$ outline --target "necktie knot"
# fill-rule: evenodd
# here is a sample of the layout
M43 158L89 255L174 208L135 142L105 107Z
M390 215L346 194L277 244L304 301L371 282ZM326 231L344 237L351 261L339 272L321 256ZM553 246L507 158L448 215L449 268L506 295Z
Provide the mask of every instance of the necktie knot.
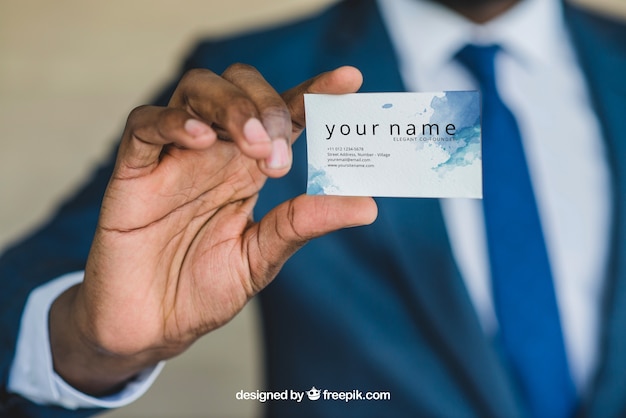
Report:
M498 45L479 46L470 44L466 46L458 52L456 58L477 80L480 85L483 89L490 88L495 88L495 58L500 49Z

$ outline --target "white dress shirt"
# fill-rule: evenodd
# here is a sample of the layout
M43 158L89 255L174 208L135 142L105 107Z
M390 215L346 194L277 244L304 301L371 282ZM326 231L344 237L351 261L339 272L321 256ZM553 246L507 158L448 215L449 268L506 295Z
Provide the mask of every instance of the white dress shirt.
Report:
M34 289L29 296L22 316L15 354L9 376L8 391L19 394L35 403L60 405L68 409L87 408L118 408L129 404L144 394L155 380L164 366L164 361L143 371L119 392L109 396L99 398L87 395L77 390L68 384L54 371L50 346L48 328L48 315L51 305L61 293L83 280L84 272L75 272L63 276Z
M465 90L476 88L476 83L464 69L452 59L466 43L488 44L497 42L504 50L496 62L500 94L518 119L552 266L568 358L576 386L581 394L587 389L597 365L600 298L608 251L611 193L609 172L598 122L591 105L586 86L567 35L559 0L525 0L510 11L485 25L476 25L440 5L424 0L379 0L378 3L399 59L402 78L408 89L415 91ZM9 390L37 402L57 404L70 408L85 407L118 407L132 402L147 390L160 371L162 364L143 373L121 392L110 398L93 398L71 388L53 371L47 329L48 308L59 294L83 278L80 273L58 279L34 290L24 310L15 359L10 372ZM481 202L477 200L449 199L441 202L455 258L484 331L490 336L498 330L492 300Z

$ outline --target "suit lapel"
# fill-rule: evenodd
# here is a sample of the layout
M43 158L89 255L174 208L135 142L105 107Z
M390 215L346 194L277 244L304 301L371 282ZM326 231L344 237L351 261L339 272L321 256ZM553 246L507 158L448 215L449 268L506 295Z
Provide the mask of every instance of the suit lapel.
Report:
M607 277L603 303L603 326L601 336L600 368L587 404L588 416L609 417L623 416L626 409L626 213L626 142L624 137L626 130L626 120L624 113L626 106L626 31L608 22L593 18L573 9L566 9L566 16L572 30L572 34L581 64L587 76L590 91L602 125L613 178L613 213L612 242L607 271Z
M511 381L502 367L492 346L485 337L452 255L439 202L433 199L382 199L378 201L380 215L374 227L385 229L384 234L394 236L397 261L411 280L407 283L398 283L420 327L426 329L452 375L483 416L517 416L520 410ZM350 13L349 18L339 15L334 32L325 47L320 49L318 62L325 66L318 71L322 71L342 65L353 65L361 70L364 76L364 84L361 91L405 91L398 68L398 61L376 5L373 0L358 0L348 7L344 7L344 13ZM417 241L426 241L418 246Z

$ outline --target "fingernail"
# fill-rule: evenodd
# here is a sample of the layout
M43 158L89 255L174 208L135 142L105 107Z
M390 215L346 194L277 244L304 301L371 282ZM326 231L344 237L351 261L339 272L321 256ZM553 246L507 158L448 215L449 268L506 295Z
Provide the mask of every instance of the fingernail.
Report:
M272 146L272 151L270 157L266 161L267 166L272 169L278 169L283 168L289 165L289 151L287 141L283 139L278 139L273 141Z
M194 119L189 119L184 123L184 128L186 132L195 137L199 136L205 133L210 129L208 125L198 120Z
M271 140L265 129L262 124L259 120L255 118L251 118L244 124L243 131L245 137L247 141L251 144L266 143L271 141Z

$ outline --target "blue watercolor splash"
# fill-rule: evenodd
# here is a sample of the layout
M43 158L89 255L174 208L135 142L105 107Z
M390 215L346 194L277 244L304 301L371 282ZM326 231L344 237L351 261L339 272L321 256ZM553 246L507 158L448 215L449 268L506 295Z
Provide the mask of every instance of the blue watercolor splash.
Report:
M431 103L431 107L434 111L429 123L437 123L441 125L452 123L459 129L473 126L480 116L480 111L479 98L478 94L467 94L467 92L457 91L445 92L444 97L434 97Z
M433 169L443 175L457 167L461 167L471 165L477 160L481 159L481 145L480 141L481 135L480 125L476 124L475 126L462 129L455 135L457 139L456 144L456 149L452 150L451 151L448 159Z
M470 95L464 92L446 92L444 96L432 98L431 106L434 112L430 119L430 123L436 123L441 126L445 126L450 123L454 124L456 128L455 140L442 142L430 143L443 149L450 156L447 160L433 168L442 175L458 167L472 165L477 159L481 159L481 141L480 109L479 94Z
M318 169L309 163L308 168L308 173L307 194L312 195L325 195L325 187L331 186L332 182L328 176L324 169Z
M389 103L385 104L381 107L384 109L388 109L393 107L393 104Z

